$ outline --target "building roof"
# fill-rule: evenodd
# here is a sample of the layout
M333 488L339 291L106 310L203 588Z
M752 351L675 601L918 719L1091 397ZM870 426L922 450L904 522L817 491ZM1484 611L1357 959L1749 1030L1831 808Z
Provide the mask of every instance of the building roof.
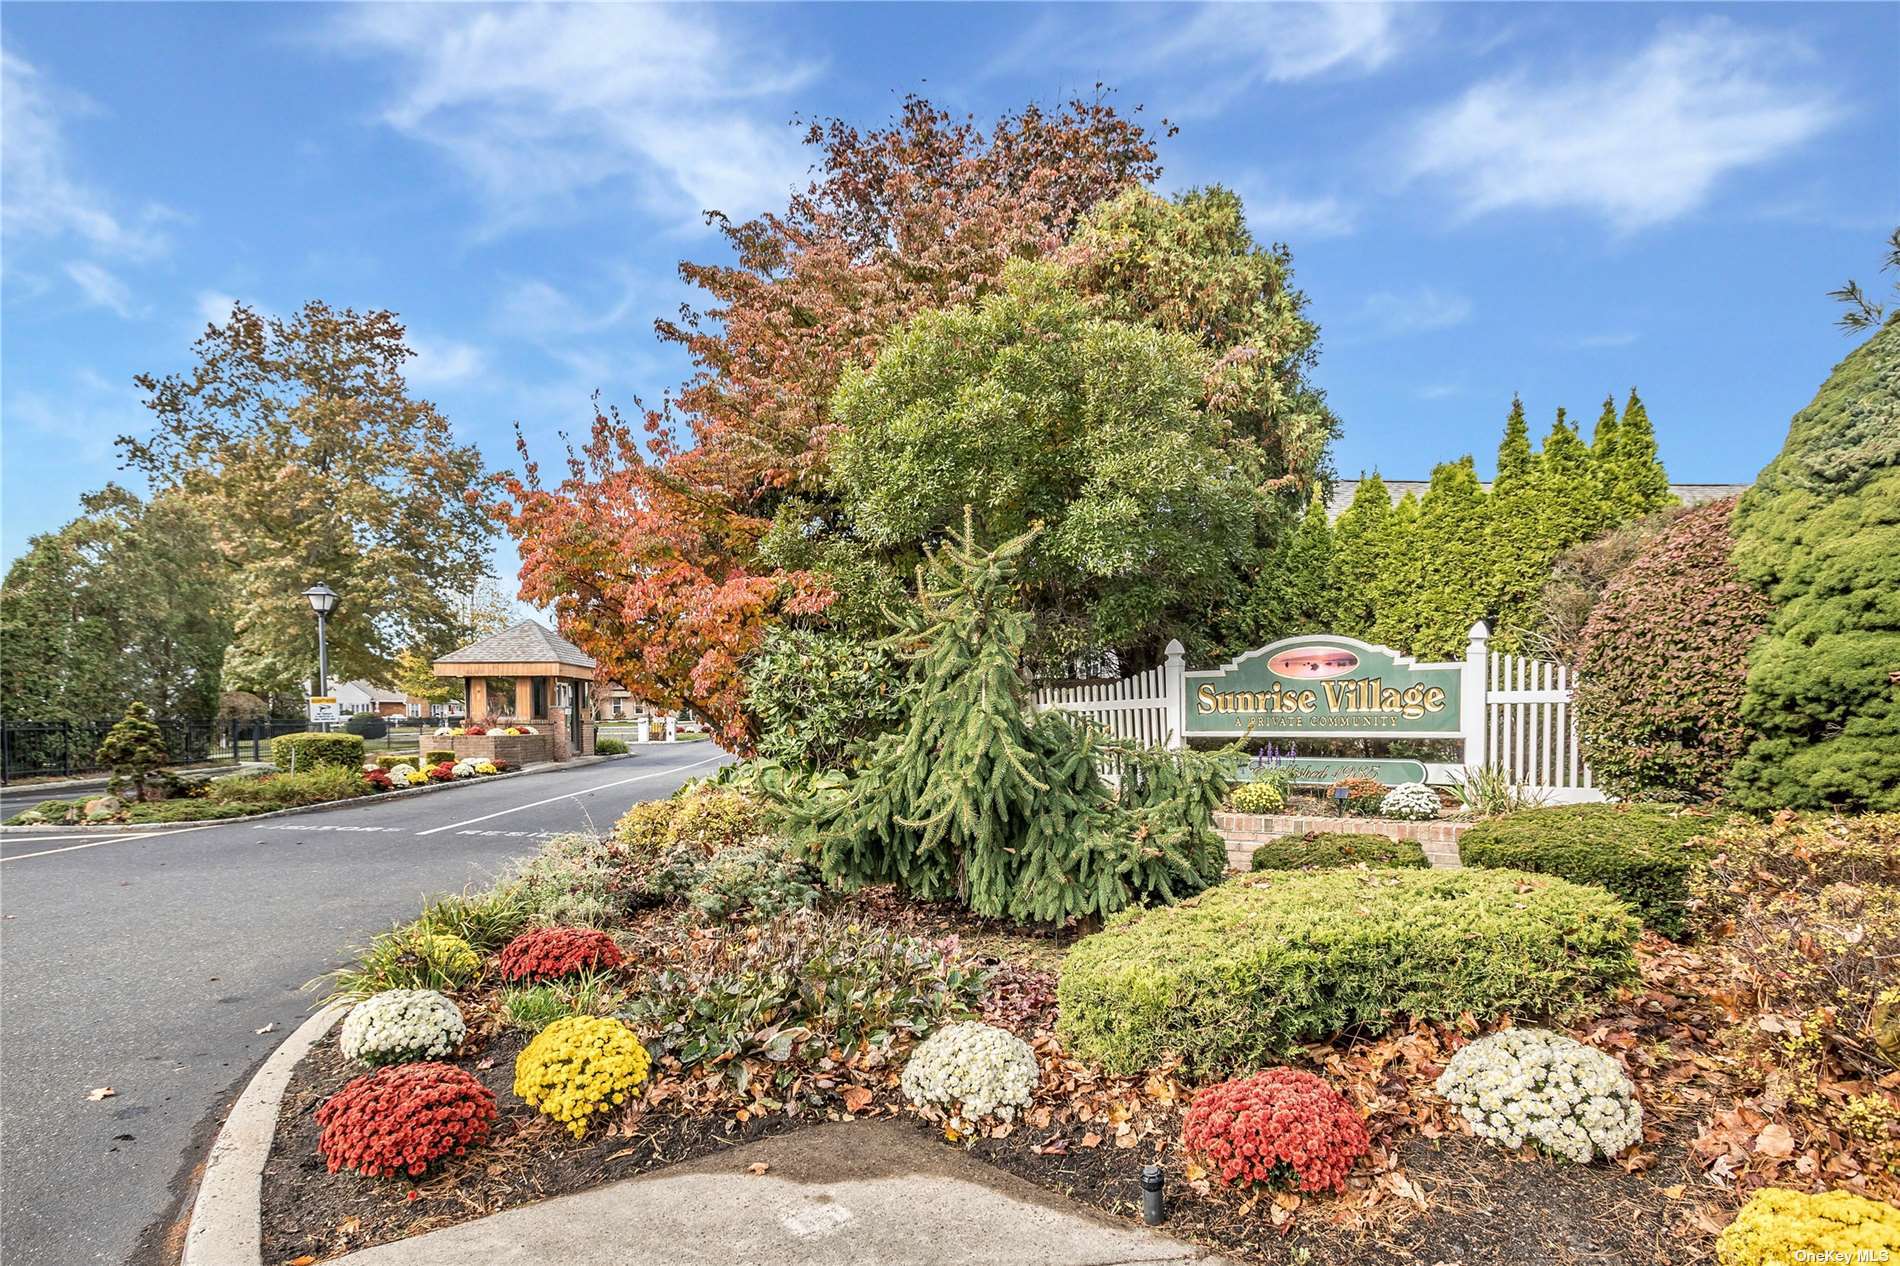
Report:
M1669 487L1684 506L1693 506L1738 495L1750 488L1751 483L1674 483ZM1352 502L1360 480L1339 480L1334 483L1327 505L1329 519L1336 520ZM1395 506L1408 491L1421 498L1430 486L1429 480L1384 479L1384 483ZM1481 481L1481 487L1488 491L1490 487L1489 481Z
M478 663L553 663L589 669L597 667L595 659L557 633L536 621L524 620L508 628L437 658L435 664Z
M403 703L407 700L405 694L382 687L360 680L353 680L339 684L351 687L363 693L372 704L395 703Z

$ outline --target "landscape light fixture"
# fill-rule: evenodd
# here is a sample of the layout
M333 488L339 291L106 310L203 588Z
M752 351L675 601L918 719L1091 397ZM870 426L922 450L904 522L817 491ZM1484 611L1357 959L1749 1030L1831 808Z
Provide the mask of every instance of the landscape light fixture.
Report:
M319 696L327 695L327 660L326 617L334 609L339 596L325 584L319 583L302 592L302 596L306 598L315 614L317 623L318 671L315 693Z

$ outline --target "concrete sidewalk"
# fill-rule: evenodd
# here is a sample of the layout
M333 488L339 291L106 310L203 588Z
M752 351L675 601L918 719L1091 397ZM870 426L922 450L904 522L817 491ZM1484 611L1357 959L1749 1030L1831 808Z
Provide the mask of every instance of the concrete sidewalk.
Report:
M746 1145L690 1163L332 1259L333 1266L740 1266L1087 1266L1131 1263L1235 1265L1208 1250L1087 1210L893 1121L832 1123Z

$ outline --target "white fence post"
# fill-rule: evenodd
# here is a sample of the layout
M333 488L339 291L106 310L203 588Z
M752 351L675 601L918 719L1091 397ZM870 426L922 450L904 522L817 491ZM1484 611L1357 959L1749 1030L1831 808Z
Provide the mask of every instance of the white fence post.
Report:
M1478 620L1468 631L1468 644L1462 671L1460 720L1463 742L1463 762L1469 772L1481 768L1487 763L1487 730L1488 646L1490 631L1484 621Z
M1184 645L1178 639L1171 640L1165 649L1164 684L1166 737L1165 746L1171 750L1180 750L1185 746L1184 734L1186 722L1186 698Z
M651 717L643 716L637 721L637 741L643 744L651 741Z
M670 715L665 718L665 742L677 742L677 722L674 716Z

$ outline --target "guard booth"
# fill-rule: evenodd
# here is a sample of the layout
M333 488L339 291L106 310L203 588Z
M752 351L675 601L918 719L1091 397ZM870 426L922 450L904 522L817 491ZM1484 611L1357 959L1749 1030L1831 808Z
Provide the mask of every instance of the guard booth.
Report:
M434 660L434 676L462 679L467 726L529 725L538 732L531 736L458 736L450 746L461 756L500 756L515 763L563 759L594 752L595 730L591 697L597 662L557 632L529 619ZM519 755L503 753L501 739L508 739ZM490 744L473 743L479 738L493 738ZM523 738L544 741L522 743Z

